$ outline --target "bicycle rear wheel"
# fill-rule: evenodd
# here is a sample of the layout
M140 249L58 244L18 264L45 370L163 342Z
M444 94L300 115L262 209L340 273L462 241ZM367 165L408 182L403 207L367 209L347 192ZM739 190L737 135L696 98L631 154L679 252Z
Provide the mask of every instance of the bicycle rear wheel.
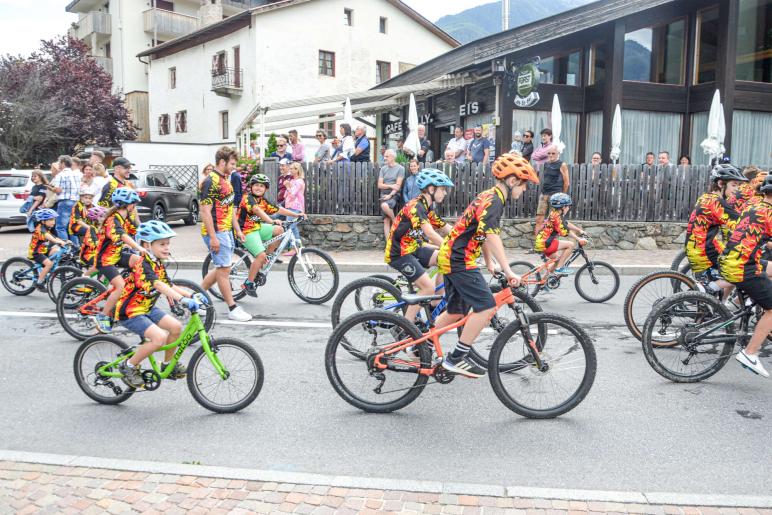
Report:
M414 358L403 352L382 358L382 362L401 367L406 371L378 370L373 363L374 357L386 346L406 338L420 338L421 334L416 326L397 314L381 310L370 310L355 314L345 319L337 326L328 340L325 353L325 366L328 378L333 388L346 402L366 412L387 413L406 407L418 397L428 381L428 375L418 374L418 367L425 368L430 367L431 349L426 343L414 347L419 357Z
M529 327L533 336L544 325L548 335L540 355L547 369L541 370L536 368L535 361L521 333L520 322L509 324L498 337L491 352L488 369L491 386L501 402L515 413L528 418L544 419L557 417L575 408L585 398L593 384L597 366L595 350L591 338L572 319L550 313L536 313L529 317Z
M640 278L630 289L624 301L623 310L625 322L632 335L640 341L643 326L648 315L658 303L677 293L695 289L696 285L694 280L674 270L663 270L650 273ZM661 342L665 345L669 342Z
M589 302L598 303L602 303L607 301L614 297L619 288L620 282L619 274L613 266L603 261L588 261L576 272L575 285L577 291L581 297Z
M293 256L288 266L287 270L290 287L299 298L308 303L315 304L322 304L333 298L338 287L339 281L339 275L337 267L333 259L323 251L314 248L300 247L297 254Z
M336 296L331 309L331 319L333 328L337 326L341 320L357 312L372 309L382 309L388 306L394 306L391 310L396 310L403 315L406 305L396 306L401 296L401 291L391 283L378 278L366 277L353 281L342 288Z
M73 364L76 381L84 393L93 400L103 404L119 404L129 399L135 390L128 386L119 378L105 377L96 372L101 367L116 360L119 354L129 348L127 344L114 337L100 335L88 339L81 344L76 353Z
M233 259L229 279L234 300L239 300L246 296L246 291L241 287L247 278L252 259L248 251L240 247L234 248ZM215 269L211 262L211 255L207 254L202 266L202 277L206 277L209 272ZM216 282L209 290L212 296L220 300L224 300Z
M689 291L674 295L656 305L644 324L642 332L642 344L644 355L650 366L660 375L674 382L697 382L709 378L720 370L730 357L737 337L733 323L722 327L731 316L731 312L718 300L707 294L695 291ZM662 346L661 341L673 342L672 346ZM712 329L710 335L699 337L698 335Z
M33 292L38 275L34 268L34 263L26 258L18 257L13 257L5 261L0 270L0 279L3 285L10 293L20 296L26 296Z
M59 294L66 283L75 278L83 276L80 268L67 265L69 266L60 266L50 273L47 279L47 289L48 295L52 302L56 303Z
M542 285L541 286L542 275L540 271L535 271L529 275L529 276L521 287L526 289L526 290L530 296L535 297L541 289ZM520 276L532 271L536 267L527 261L514 261L508 264L513 272Z
M93 319L94 315L101 312L104 299L84 309L82 307L103 294L106 290L105 286L91 278L79 277L70 281L63 286L56 303L56 311L59 322L68 334L80 341L99 334L96 324Z

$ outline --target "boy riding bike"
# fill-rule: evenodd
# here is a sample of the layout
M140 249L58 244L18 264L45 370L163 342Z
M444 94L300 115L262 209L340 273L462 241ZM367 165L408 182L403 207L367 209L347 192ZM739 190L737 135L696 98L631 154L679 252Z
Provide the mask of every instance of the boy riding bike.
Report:
M38 264L42 267L37 280L36 288L40 291L47 291L45 284L46 277L54 263L47 257L57 251L58 247L49 244L64 246L71 242L62 240L55 236L54 229L57 217L57 212L51 209L44 208L35 211L33 215L36 223L35 228L32 234L28 250L28 258Z
M462 319L471 308L473 312L465 325L455 349L444 357L442 365L446 370L469 377L481 377L486 371L467 357L473 343L495 313L496 303L491 291L482 274L477 267L476 261L482 251L487 267L492 273L495 269L492 259L497 261L512 287L519 285L520 278L509 268L500 234L500 222L507 199L520 197L529 183L539 184L538 176L528 161L521 157L511 154L504 154L497 158L492 167L492 172L496 180L495 186L479 194L473 202L468 206L444 241L439 251L438 266L445 279L447 310L436 319L436 327L442 327Z
M443 243L443 237L450 232L450 228L434 211L435 204L441 204L448 193L448 189L453 187L453 182L441 171L429 168L420 172L416 180L416 184L421 194L407 203L398 213L391 227L385 250L385 262L398 271L418 288L418 293L422 295L431 295L435 293L435 284L425 269L435 265L437 261L438 249ZM421 308L420 305L409 305L406 310L405 317L412 322ZM433 245L421 245L424 237Z
M81 245L79 257L81 262L86 268L86 275L96 271L96 260L98 249L98 237L102 221L107 213L107 209L98 205L96 205L89 208L86 213L87 229L81 237Z
M80 190L80 198L73 208L68 227L68 235L77 237L78 245L82 242L90 225L87 220L87 210L93 206L94 191L87 187Z
M176 341L183 329L179 321L154 305L161 294L176 302L181 302L190 309L196 309L207 302L203 296L190 294L170 283L163 261L170 257L170 239L177 235L167 224L155 220L140 224L137 230L137 238L145 252L132 267L125 287L115 309L115 317L121 325L143 338L144 342L130 359L123 361L118 368L123 375L124 382L131 387L137 388L145 385L139 367L143 360L156 351L162 346ZM186 375L186 367L177 362L170 377L181 378ZM176 349L170 349L165 352L163 368L166 368L173 357Z
M566 193L555 193L549 198L550 211L547 219L535 238L534 251L543 253L545 257L550 258L557 252L563 250L556 264L555 274L568 275L574 272L564 266L574 248L574 241L559 240L557 236L569 236L581 246L586 245L586 240L578 236L583 233L581 228L569 222L565 218L572 204L572 198Z
M248 193L242 198L238 213L239 225L245 236L244 245L254 258L249 271L248 277L242 286L248 295L257 297L255 280L258 274L267 261L267 253L263 243L283 233L282 220L273 220L270 215L278 214L290 217L298 216L297 213L276 205L269 201L264 196L270 185L270 179L265 174L256 174L249 180ZM278 241L269 246L267 251L271 252L279 245ZM305 216L301 212L299 216Z

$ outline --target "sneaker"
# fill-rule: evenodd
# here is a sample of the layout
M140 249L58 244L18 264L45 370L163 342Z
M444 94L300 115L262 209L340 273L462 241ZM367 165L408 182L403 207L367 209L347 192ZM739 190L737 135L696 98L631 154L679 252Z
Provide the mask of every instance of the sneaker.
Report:
M486 370L472 361L467 357L457 360L453 360L450 356L446 356L442 362L442 366L444 369L457 374L472 378L476 378L486 375Z
M761 362L758 355L747 354L744 349L736 355L736 359L742 366L759 375L768 378L769 374L764 367Z
M291 257L295 256L296 252L293 250L286 252L282 254L282 256L287 257Z
M169 379L181 379L186 377L187 371L187 367L178 362L173 369L170 374ZM165 370L169 363L162 363L162 370Z
M112 329L112 321L111 317L102 314L98 314L94 316L94 320L96 324L98 331L102 333L110 333Z
M255 282L249 281L248 280L243 283L242 288L247 294L248 295L253 297L257 297L256 289L257 289Z
M144 385L144 381L141 375L139 367L133 367L129 366L127 361L123 361L118 366L118 371L123 375L122 380L129 386L133 388L140 388Z
M36 289L41 292L47 292L47 288L45 283L36 283L35 286Z
M245 312L239 305L229 312L228 317L231 320L242 322L246 322L251 320L253 316Z
M574 273L574 270L567 267L562 267L555 270L556 275L557 274L566 276Z

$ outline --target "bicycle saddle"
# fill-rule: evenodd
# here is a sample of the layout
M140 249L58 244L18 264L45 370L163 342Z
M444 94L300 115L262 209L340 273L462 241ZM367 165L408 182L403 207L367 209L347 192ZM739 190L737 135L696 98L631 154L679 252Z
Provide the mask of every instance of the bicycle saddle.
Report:
M402 295L400 300L409 305L421 304L431 302L437 300L441 300L443 297L443 295L427 295L407 294Z

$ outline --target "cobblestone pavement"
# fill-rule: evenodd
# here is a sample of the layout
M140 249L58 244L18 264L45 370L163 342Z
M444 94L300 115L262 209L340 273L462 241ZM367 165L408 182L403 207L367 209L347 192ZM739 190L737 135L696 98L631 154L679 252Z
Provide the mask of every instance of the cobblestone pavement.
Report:
M772 510L722 508L541 499L534 498L477 496L386 490L360 489L163 474L156 474L97 468L59 466L0 461L0 513L30 514L35 513L155 513L162 514L189 513L215 514L272 513L325 514L427 513L460 515L510 513L528 515L546 515L598 513L632 513L704 515L772 515Z

